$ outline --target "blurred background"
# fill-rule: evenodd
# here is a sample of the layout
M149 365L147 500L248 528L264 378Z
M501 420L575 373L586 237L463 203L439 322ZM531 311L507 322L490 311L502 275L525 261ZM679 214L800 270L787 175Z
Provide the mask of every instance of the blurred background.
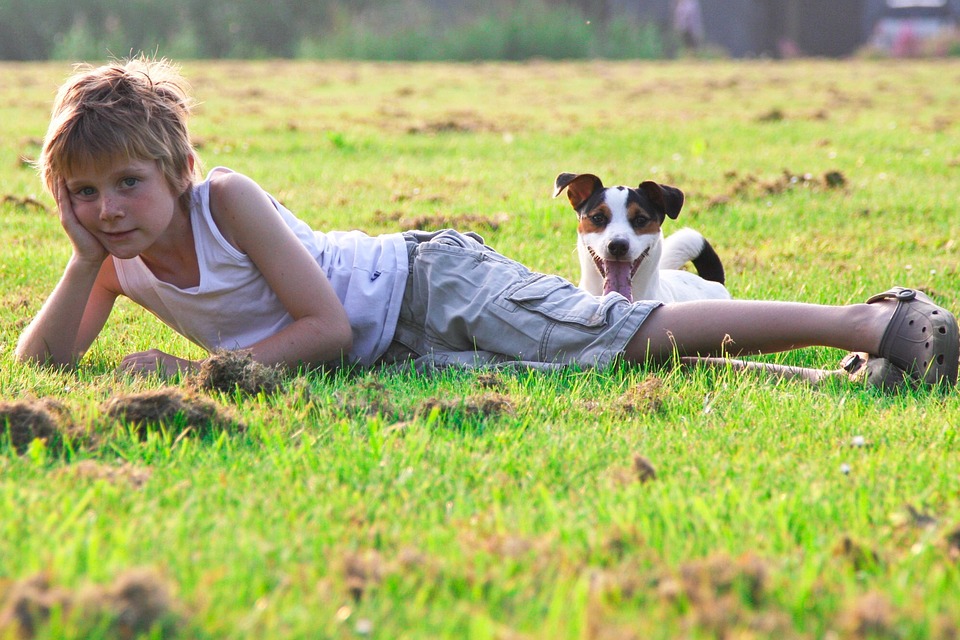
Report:
M653 59L693 55L702 57L887 56L960 56L960 37L956 34L960 0L164 0L0 0L0 60L101 59L143 51L176 58L289 58L393 60L498 60L603 58L608 59Z

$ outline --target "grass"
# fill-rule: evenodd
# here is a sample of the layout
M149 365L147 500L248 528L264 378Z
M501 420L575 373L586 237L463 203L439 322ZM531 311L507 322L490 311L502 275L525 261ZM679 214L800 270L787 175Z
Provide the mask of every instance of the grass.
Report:
M818 389L720 370L622 366L600 371L417 374L409 370L290 376L277 394L202 392L241 428L208 433L176 419L141 436L134 426L104 413L109 399L168 387L156 379L126 379L112 370L125 353L155 347L193 358L201 353L134 306L122 303L79 370L60 373L17 364L9 357L19 332L56 282L70 251L36 175L19 158L35 157L55 87L70 69L58 64L0 65L0 247L0 363L0 398L57 400L65 420L85 433L61 447L34 441L21 455L0 436L0 625L9 623L12 602L52 616L39 637L113 637L153 625L152 637L227 638L565 638L954 637L960 624L960 479L957 394L920 391L888 396L837 382ZM960 65L948 62L804 62L436 64L189 63L185 69L202 103L193 126L206 167L226 165L249 174L315 227L392 231L409 224L472 226L503 252L543 271L578 278L570 206L549 196L560 171L591 171L610 183L652 179L682 187L688 199L680 220L705 232L723 257L734 296L838 303L858 301L897 282L925 289L949 309L960 309L958 258ZM827 348L774 356L780 362L833 366L842 354ZM641 476L638 460L651 464L656 477ZM827 185L827 172L839 172L843 185Z

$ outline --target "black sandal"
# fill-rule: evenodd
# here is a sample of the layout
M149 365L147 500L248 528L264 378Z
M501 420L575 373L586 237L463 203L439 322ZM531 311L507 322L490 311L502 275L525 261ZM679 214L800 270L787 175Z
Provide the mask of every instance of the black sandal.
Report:
M883 336L877 355L907 372L911 377L922 383L932 385L944 381L952 386L956 384L960 362L960 330L953 314L933 303L928 296L914 289L896 287L867 299L868 304L889 300L897 300L897 306Z

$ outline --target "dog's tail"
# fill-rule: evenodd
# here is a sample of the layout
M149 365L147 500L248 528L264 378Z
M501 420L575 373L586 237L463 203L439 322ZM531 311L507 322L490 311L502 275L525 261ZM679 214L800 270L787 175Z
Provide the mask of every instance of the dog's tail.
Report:
M725 280L725 274L721 260L713 248L702 234L690 228L682 228L666 237L660 264L660 269L678 269L691 260L700 277L706 280L717 282L723 284Z

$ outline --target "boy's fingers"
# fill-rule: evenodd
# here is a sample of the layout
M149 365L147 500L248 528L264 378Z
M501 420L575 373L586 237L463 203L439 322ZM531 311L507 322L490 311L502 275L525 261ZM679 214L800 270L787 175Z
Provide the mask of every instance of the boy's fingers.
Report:
M56 200L61 219L65 217L72 218L72 204L69 197L69 193L66 187L65 181L61 180L58 185Z

